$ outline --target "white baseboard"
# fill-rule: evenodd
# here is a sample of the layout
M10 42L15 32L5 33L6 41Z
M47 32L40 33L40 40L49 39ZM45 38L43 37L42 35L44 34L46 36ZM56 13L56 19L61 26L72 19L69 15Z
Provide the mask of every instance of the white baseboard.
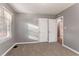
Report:
M63 44L62 46L68 49L77 54L79 54L79 52L71 48L66 45Z
M1 55L4 56L17 44L14 44L3 54Z
M41 43L39 42L19 42L15 44L24 44L35 43Z
M41 42L35 41L37 42L19 42L14 44L3 54L1 55L4 56L16 45L19 44L25 44L36 43L43 43ZM79 52L63 44L62 46L78 54L79 54ZM50 43L50 42L49 41L49 43Z
M13 44L6 52L3 52L5 53L0 56L5 56L15 45L20 44L24 44L35 43L42 43L40 42L36 42L38 41L34 42L21 42Z

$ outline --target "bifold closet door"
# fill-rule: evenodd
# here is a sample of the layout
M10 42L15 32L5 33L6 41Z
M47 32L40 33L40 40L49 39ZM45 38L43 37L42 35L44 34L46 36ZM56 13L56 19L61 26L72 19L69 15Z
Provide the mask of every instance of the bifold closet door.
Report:
M56 19L49 19L49 42L56 42L57 40L57 23Z
M48 19L46 18L40 18L38 22L39 22L39 41L42 42L48 42Z

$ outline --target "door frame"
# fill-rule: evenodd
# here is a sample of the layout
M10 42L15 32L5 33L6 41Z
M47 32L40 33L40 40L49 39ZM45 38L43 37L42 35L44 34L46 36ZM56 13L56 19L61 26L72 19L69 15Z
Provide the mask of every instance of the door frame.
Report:
M63 22L63 35L62 44L61 44L63 47L64 43L64 17L62 16L60 16L55 19L61 19Z

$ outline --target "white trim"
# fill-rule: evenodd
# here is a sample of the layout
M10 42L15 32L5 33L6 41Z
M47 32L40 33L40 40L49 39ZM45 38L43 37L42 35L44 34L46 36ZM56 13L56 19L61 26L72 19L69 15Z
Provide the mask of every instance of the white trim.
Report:
M71 48L66 45L63 44L62 46L68 49L77 54L79 54L79 52Z
M35 42L20 42L15 44L25 44L36 43L42 43L37 41Z
M13 44L6 52L3 52L5 53L0 56L5 56L16 44L17 43Z
M35 42L19 42L14 44L5 52L0 56L5 56L15 45L20 44L24 44L35 43L42 43L37 41Z
M20 44L25 44L36 43L42 43L37 41L35 42L21 42L13 44L5 53L0 56L5 56L15 45ZM62 46L68 49L77 54L79 54L79 52L71 48L66 45L62 44ZM49 43L50 43L50 42L49 41Z

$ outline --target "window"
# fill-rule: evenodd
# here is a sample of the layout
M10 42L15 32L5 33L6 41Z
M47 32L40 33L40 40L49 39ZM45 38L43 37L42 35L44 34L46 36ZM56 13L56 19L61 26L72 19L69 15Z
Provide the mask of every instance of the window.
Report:
M9 10L3 7L0 7L0 39L9 38L12 36L11 33L11 27L12 15Z

